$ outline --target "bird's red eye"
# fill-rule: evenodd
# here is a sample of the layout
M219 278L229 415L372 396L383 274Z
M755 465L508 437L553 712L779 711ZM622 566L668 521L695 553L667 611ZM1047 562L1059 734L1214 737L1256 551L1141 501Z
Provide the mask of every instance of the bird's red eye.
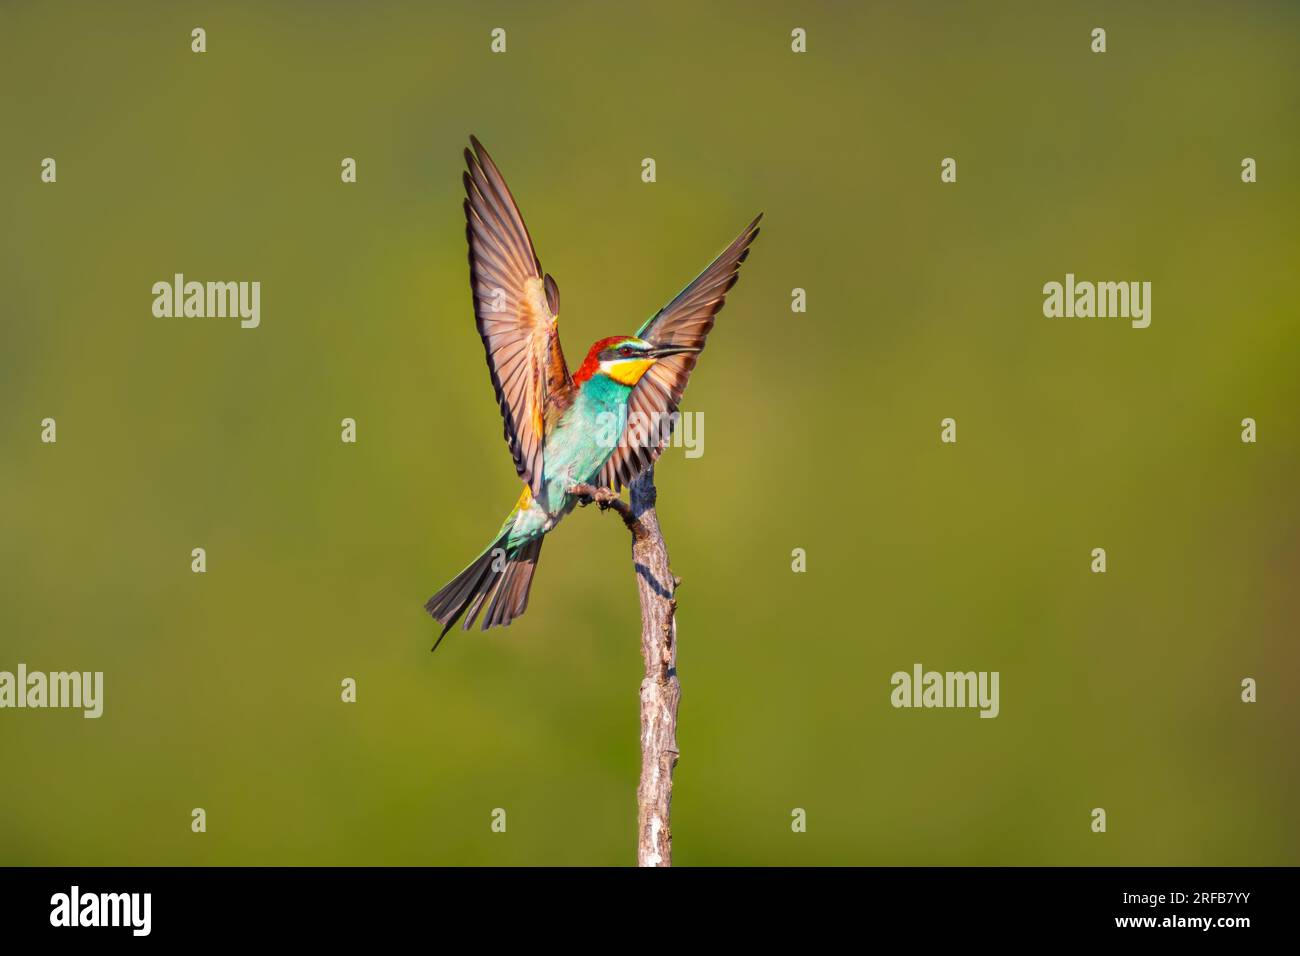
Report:
M619 349L619 354L624 357L630 357L632 354L632 348L625 346Z

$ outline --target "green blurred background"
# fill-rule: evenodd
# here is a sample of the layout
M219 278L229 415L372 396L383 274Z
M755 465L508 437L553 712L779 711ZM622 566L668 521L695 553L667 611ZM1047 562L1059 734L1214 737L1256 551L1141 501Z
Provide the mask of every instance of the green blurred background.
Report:
M106 712L0 711L0 864L625 864L634 861L640 665L636 595L625 533L611 517L579 511L546 546L527 615L506 631L453 633L435 656L423 602L485 545L518 492L471 313L461 209L461 149L475 132L499 161L563 296L562 331L572 365L595 337L635 330L761 209L765 225L685 399L706 421L703 458L670 449L658 470L660 512L680 590L681 716L673 824L678 864L1298 864L1300 616L1300 312L1297 308L1300 14L1292 3L926 4L655 3L5 4L1 10L0 669L104 670ZM889 675L920 661L928 668L1001 671L1001 715L891 709ZM1153 324L1043 318L1041 286L1065 276L1153 282ZM150 286L181 271L194 280L261 280L261 328L218 319L154 319ZM1091 548L1108 549L1109 573L1089 574ZM943 417L958 419L958 445L938 442ZM958 159L958 184L939 183L942 157ZM1259 703L1239 702L1242 677L1259 680ZM1259 183L1240 182L1241 157L1258 159ZM358 444L339 442L342 417L358 419ZM43 417L58 419L57 445L39 443ZM1108 53L1089 52L1092 27L1108 29ZM339 182L342 157L358 159L358 183ZM1244 416L1258 419L1259 444L1239 441ZM57 158L58 184L38 181L43 157ZM489 52L491 28L507 29L507 54ZM808 313L791 313L791 288L808 289ZM342 678L358 680L358 703L339 702ZM207 809L208 833L190 833L192 807ZM791 28L807 29L808 53L790 52ZM209 572L190 573L190 549L203 546ZM207 29L208 53L189 52L194 26ZM794 547L807 549L808 573L791 573ZM1088 826L1097 806L1110 815L1105 836ZM508 810L507 833L490 832L495 807ZM645 156L657 159L658 182L640 181ZM794 807L807 810L807 833L791 832Z

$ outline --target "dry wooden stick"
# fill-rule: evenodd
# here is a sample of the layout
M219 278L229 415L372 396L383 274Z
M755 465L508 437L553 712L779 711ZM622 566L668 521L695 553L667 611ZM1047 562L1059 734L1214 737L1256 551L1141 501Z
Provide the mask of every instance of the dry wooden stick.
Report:
M679 754L675 735L680 691L675 661L676 648L675 591L680 582L670 571L667 550L655 512L656 496L652 466L633 481L630 487L630 505L610 489L578 484L571 490L585 505L595 501L602 510L616 510L632 534L632 556L637 578L641 614L644 675L640 689L640 713L642 766L637 794L638 812L638 866L670 867L672 846L670 821L673 773Z

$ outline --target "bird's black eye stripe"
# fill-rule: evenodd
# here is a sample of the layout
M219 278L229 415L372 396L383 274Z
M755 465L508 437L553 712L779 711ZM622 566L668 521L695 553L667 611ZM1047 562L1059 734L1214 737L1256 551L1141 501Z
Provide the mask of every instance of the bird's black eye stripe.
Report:
M622 358L628 358L637 356L641 351L639 348L628 345L614 347L610 347L600 352L598 357L602 361L607 361Z

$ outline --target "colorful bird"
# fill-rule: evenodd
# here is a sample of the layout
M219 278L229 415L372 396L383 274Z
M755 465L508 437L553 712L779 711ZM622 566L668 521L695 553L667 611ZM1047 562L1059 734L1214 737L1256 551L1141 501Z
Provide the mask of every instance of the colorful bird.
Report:
M466 148L465 201L471 282L477 324L505 425L505 436L524 487L516 504L485 551L426 603L427 612L444 627L434 648L463 614L465 631L483 611L482 629L506 625L524 612L543 539L580 501L572 488L583 484L620 490L656 460L670 436L673 418L699 354L756 235L761 214L691 283L632 335L609 336L594 343L575 375L569 373L558 337L559 291L554 278L543 273L523 218L497 166L476 138L471 137L472 151Z

